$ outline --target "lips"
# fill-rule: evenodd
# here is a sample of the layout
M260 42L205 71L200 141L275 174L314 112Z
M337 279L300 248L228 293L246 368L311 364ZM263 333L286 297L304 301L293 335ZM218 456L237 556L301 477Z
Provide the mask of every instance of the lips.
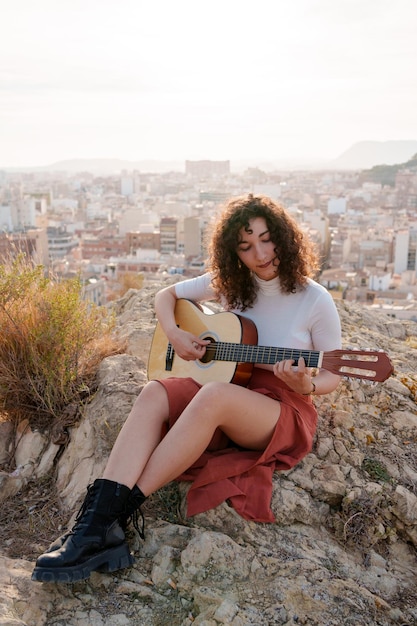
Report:
M268 262L262 265L259 265L258 268L261 269L265 269L269 267L271 265L272 261L268 261Z

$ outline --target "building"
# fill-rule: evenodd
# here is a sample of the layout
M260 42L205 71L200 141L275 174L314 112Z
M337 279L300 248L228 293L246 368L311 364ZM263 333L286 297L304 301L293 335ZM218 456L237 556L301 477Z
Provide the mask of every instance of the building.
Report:
M146 226L153 229L159 222L159 216L157 212L153 211L147 211L138 206L137 206L124 209L122 215L118 218L119 230L119 235L125 235L130 232L135 232L143 229L142 226Z
M386 272L381 271L379 272L374 272L369 275L369 281L368 286L370 290L377 291L386 291L389 289L392 279L391 272Z
M49 258L53 260L62 258L69 254L74 248L78 247L79 243L78 240L63 227L48 227L47 231Z
M201 190L199 193L199 203L201 204L205 202L211 202L216 204L225 202L229 199L230 195L228 192L212 190Z
M202 218L195 216L184 218L184 247L183 251L186 259L197 257L200 257L202 253Z
M83 235L81 242L81 259L88 259L99 258L108 259L113 256L117 256L125 254L127 251L126 242L125 238L112 236L106 237L101 237L89 235Z
M160 221L160 251L162 255L172 254L177 252L177 233L178 221L176 218L168 217L163 217Z
M153 249L160 250L160 232L156 230L149 231L147 230L140 230L142 231L130 232L126 234L126 249L130 255L138 249Z
M120 185L120 193L122 196L129 197L140 192L140 177L139 172L135 170L131 173L126 170L122 170L121 174Z
M230 160L222 161L202 160L196 161L186 160L185 165L186 175L196 178L212 178L228 176L230 175Z
M123 176L121 177L120 186L120 191L122 196L128 197L133 195L134 191L134 181L132 177L128 176Z
M13 230L12 213L11 206L8 204L0 204L0 231L5 232L10 232Z
M49 249L47 232L47 228L34 228L26 230L26 235L31 242L32 247L33 245L32 257L35 262L47 267L49 264L50 255L49 254Z
M394 274L400 274L408 270L411 270L417 273L417 225L412 225L408 228L399 230L395 233L394 246Z
M279 200L282 194L282 187L280 183L263 183L259 184L253 184L253 193L256 195L265 195L271 197L272 199Z
M347 205L347 199L344 197L336 197L338 198L333 197L328 200L327 207L327 211L328 215L332 215L336 214L338 215L346 213Z
M106 273L108 273L110 277L117 279L124 274L134 274L136 275L141 272L158 272L161 267L161 256L157 250L137 250L135 254L133 255L118 257L112 257L107 265Z

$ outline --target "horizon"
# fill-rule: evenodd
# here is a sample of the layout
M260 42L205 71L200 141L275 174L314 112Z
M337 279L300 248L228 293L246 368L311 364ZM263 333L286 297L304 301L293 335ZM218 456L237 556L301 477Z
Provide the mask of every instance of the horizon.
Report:
M316 159L306 160L280 160L251 158L247 159L223 159L230 162L231 173L242 173L245 169L254 167L267 171L281 170L286 171L305 170L309 171L334 170L363 170L382 165L399 165L405 163L417 155L417 139L399 141L377 142L364 141L356 143L336 158L331 160ZM35 166L0 166L0 170L11 173L65 171L69 174L78 173L81 169L102 175L118 175L123 170L142 168L153 168L148 171L161 174L171 171L182 171L185 167L187 161L193 159L147 159L131 160L108 157L81 157L83 158L64 159L43 165ZM204 161L211 159L200 159Z
M254 8L237 0L214 0L208 5L182 0L172 3L162 0L144 4L129 0L117 5L110 0L63 0L58 4L50 0L16 0L2 10L3 31L0 50L8 65L1 70L0 111L0 168L43 167L63 160L84 159L115 159L127 161L163 161L208 160L295 162L328 161L336 159L357 142L413 141L417 136L417 81L412 81L417 45L414 29L416 0L368 0L365 4L357 0L298 0L278 6L273 0L259 0Z

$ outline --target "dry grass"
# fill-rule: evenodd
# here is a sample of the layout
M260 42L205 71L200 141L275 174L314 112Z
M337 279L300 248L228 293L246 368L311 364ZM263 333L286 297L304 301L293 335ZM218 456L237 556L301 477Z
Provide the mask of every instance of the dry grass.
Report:
M78 279L58 281L51 277L45 277L43 266L36 266L21 256L7 264L0 265L0 324L2 331L0 338L0 402L2 409L12 421L17 422L24 418L28 418L32 426L46 428L65 414L68 422L68 406L79 404L94 391L95 378L99 364L105 356L121 352L125 348L114 336L114 320L106 309L94 306L82 299L82 285ZM77 414L71 409L70 415Z
M63 510L59 496L56 492L53 479L49 477L43 480L28 484L15 496L9 498L2 503L0 517L0 532L2 539L2 550L9 558L21 558L29 560L35 560L42 550L48 546L64 529L69 518L69 514Z
M181 496L178 483L172 482L167 485L156 492L146 501L143 510L145 514L153 519L160 519L175 524L187 525L187 520L182 516L181 509Z

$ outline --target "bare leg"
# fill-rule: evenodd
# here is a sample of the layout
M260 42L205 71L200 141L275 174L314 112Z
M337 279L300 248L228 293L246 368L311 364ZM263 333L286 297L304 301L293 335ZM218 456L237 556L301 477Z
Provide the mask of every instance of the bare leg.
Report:
M152 453L161 440L161 436L163 425L168 419L169 409L167 393L162 385L155 381L151 381L144 388L136 400L129 415L120 432L113 447L102 478L116 481L128 486L133 487L145 466Z
M193 464L207 447L215 430L219 427L234 442L249 449L260 450L264 449L270 440L280 413L280 405L275 400L249 390L227 383L208 383L199 391L162 441L160 435L162 425L168 414L168 403L165 391L159 383L154 383L162 389L164 396L157 390L148 393L149 384L141 394L118 438L107 465L104 477L132 487L136 481L144 494L148 495L174 479ZM150 400L152 396L158 401L152 409L152 419L146 419L145 411L150 409ZM138 400L146 390L143 404ZM164 399L165 396L165 418L163 417Z

